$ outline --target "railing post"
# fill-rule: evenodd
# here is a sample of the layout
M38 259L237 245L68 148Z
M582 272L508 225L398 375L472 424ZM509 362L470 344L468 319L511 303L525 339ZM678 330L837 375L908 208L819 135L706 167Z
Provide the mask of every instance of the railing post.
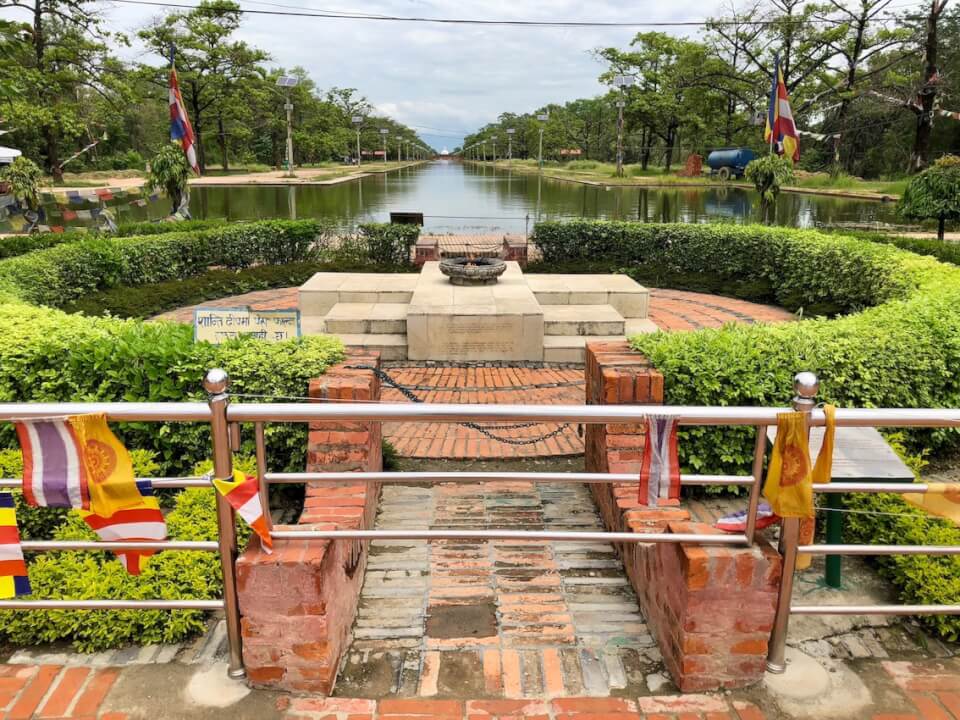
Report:
M228 675L233 678L243 678L246 674L242 657L242 644L236 574L237 549L234 510L220 494L216 492L218 536L224 591L224 607L226 618L229 657ZM216 368L208 371L203 380L203 386L208 394L208 401L211 412L211 435L214 476L218 479L232 479L232 463L231 434L227 416L229 377L224 370Z
M779 548L782 559L781 579L773 628L768 649L767 666L768 673L780 674L786 671L785 653L799 538L800 518L784 518L782 521ZM815 373L809 372L802 372L795 375L793 407L795 411L807 413L806 425L809 433L809 414L817 404L815 398L819 388L819 381Z

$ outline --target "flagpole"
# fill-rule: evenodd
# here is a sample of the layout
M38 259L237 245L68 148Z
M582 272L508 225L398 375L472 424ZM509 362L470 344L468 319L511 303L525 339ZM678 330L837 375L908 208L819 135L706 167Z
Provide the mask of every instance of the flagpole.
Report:
M774 104L779 102L778 94L779 76L779 54L777 53L775 57L773 80L771 94L770 104L768 108L768 124L770 127L770 137L769 154L774 155L775 133L775 123L770 122L771 109L776 113Z

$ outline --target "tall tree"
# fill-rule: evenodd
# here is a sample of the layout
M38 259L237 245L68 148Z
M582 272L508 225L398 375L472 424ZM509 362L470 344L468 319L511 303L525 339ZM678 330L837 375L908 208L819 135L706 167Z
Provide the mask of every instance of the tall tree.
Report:
M215 125L223 162L226 168L227 133L226 122L228 104L241 90L243 84L259 75L259 63L270 58L266 53L232 38L233 33L239 28L242 16L239 5L231 0L204 0L196 8L188 11L171 13L138 34L149 48L162 57L169 57L171 49L175 49L175 60L182 92L196 136L198 160L201 170L205 170L209 162L205 136L211 125ZM145 67L144 71L153 77L155 82L165 85L167 69Z
M916 115L916 126L913 147L911 154L910 172L917 172L928 166L930 155L930 143L934 121L934 115L941 78L938 66L938 25L949 0L931 0L929 12L926 19L925 37L924 42L923 81L915 103L909 105Z

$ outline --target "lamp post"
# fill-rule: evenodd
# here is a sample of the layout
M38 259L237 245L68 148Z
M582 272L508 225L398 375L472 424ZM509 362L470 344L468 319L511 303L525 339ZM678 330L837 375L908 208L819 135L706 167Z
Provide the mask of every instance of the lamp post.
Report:
M617 103L618 112L617 123L617 144L616 173L617 177L623 177L623 112L625 105L624 88L634 85L634 78L630 75L614 75L613 84L621 90L621 96Z
M543 160L543 143L544 123L548 122L549 116L548 112L537 116L537 120L540 122L539 133L538 165L539 170L542 174Z
M362 116L353 116L350 121L356 126L356 139L357 161L358 168L362 163L360 140L361 128L364 120Z
M481 143L482 160L485 164L487 158L486 153L486 140L482 140Z
M492 141L493 158L493 162L495 165L497 158L496 148L498 136L494 135L491 139Z
M383 148L383 163L386 164L387 162L387 137L389 133L389 129L383 128L379 130L382 138Z
M506 132L508 136L508 161L512 166L512 139L515 132L515 128L507 128Z
M282 88L286 91L284 108L286 112L286 172L284 176L290 178L296 177L293 171L293 151L292 128L292 116L293 106L290 99L290 89L298 85L299 79L295 77L281 75L276 82L276 86Z

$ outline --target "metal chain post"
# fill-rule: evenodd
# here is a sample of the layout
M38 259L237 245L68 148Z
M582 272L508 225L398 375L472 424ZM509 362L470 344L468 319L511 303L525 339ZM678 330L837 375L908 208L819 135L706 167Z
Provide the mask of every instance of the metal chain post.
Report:
M776 674L783 674L786 669L785 651L798 549L800 528L800 518L783 518L778 549L782 557L781 580L773 627L768 650L767 671ZM819 389L819 381L815 373L809 372L801 372L794 377L794 389L793 410L806 414L805 427L808 433L810 426L809 415L816 405L815 398Z
M242 644L236 573L237 548L234 511L224 497L216 492L219 552L223 577L224 595L224 609L226 617L229 659L228 666L228 675L233 678L243 678L246 674L242 657ZM203 386L208 395L208 402L211 412L210 420L214 478L233 480L231 430L227 418L229 376L224 370L216 368L208 371L203 380Z

